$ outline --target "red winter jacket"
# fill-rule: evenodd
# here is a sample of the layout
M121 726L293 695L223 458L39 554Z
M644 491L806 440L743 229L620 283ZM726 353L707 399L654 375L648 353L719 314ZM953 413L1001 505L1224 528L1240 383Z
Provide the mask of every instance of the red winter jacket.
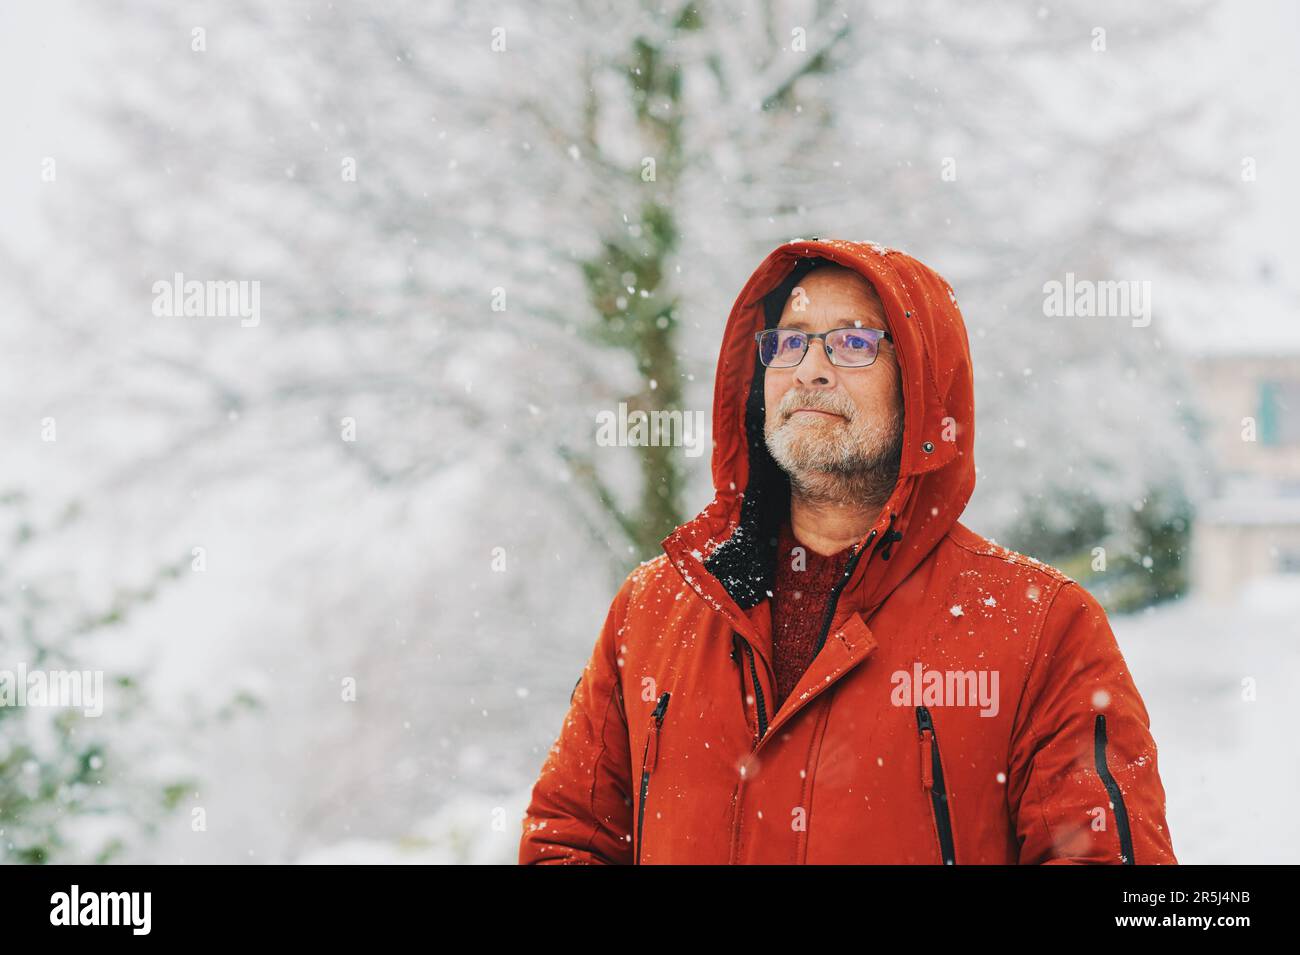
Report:
M907 255L869 243L797 239L774 250L754 272L732 308L721 348L714 390L713 501L663 541L665 554L634 569L619 590L534 788L523 824L520 863L1079 863L1175 864L1148 715L1100 606L1083 587L1054 568L990 542L957 521L975 487L972 368L966 331L951 288L941 276ZM822 620L820 651L790 696L773 712L770 603L776 531L788 510L788 483L762 442L762 370L753 333L778 320L798 259L814 255L849 266L871 281L883 302L902 374L906 431L899 478L878 522L858 544Z

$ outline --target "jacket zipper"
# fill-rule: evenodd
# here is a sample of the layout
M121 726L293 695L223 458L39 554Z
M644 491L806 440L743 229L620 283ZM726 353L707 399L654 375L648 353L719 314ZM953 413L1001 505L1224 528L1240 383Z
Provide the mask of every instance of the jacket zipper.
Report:
M813 656L820 652L828 635L841 592L850 579L863 554L869 550L878 532L873 530L862 547L850 557L843 574L832 591L824 616L820 633ZM766 708L752 648L748 640L734 632L733 636L743 641L754 690L758 736L754 746L756 751L767 731L767 719ZM741 783L738 780L736 792L733 796L733 805L738 796ZM642 808L644 808L644 789L646 785L646 778L643 774L643 791ZM895 516L891 515L890 528Z
M643 757L637 825L637 844L635 864L639 865L644 834L644 814L650 779L657 763L659 733L667 708L670 697L670 692L664 692L660 697L651 715L651 724Z
M1135 864L1129 820L1121 790L1109 770L1106 760L1107 734L1104 714L1097 714L1094 725L1094 752L1096 769L1107 791L1114 811L1116 826L1119 835L1122 864L1131 865Z
M851 577L862 555L868 551L877 533L873 530L864 545L854 554L850 558L840 579L832 590L824 616L820 634L813 654L814 658L821 650L828 635L841 592Z
M748 661L755 694L757 716L758 736L756 744L762 740L766 732L767 722L765 702L758 676L752 648L748 641L741 638L744 643L746 656Z
M942 859L945 865L955 864L955 854L948 799L944 779L939 746L931 715L927 707L922 705L916 707L916 715L921 737L921 774L923 788L929 789Z

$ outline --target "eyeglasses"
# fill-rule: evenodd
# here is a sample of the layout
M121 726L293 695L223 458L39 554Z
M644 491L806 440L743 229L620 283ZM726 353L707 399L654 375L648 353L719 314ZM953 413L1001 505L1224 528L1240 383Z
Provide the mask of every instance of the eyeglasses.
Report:
M812 340L821 339L831 364L840 367L863 367L871 365L878 356L880 340L893 341L889 331L865 327L843 327L820 333L813 333L791 328L768 329L755 334L761 360L764 366L782 368L795 367L801 363Z

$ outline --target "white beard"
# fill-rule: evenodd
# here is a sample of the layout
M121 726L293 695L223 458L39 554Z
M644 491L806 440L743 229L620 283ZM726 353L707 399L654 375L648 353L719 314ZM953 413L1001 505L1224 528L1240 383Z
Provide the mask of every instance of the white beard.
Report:
M765 433L766 444L775 461L789 476L793 494L811 503L828 504L849 504L879 507L885 502L896 483L901 455L904 417L898 412L891 419L869 418L858 412L853 420L813 419L790 418ZM822 405L828 410L840 410L830 405Z

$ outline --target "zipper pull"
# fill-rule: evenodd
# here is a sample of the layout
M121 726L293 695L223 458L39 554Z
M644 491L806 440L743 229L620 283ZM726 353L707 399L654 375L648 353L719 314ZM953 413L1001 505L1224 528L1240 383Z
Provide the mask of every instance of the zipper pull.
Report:
M933 757L932 732L929 728L922 731L920 751L921 761L921 776L923 788L929 790L933 788Z
M669 692L663 692L652 714L652 725L650 729L646 759L646 772L653 772L657 763L658 743L659 732L667 707L670 696Z

